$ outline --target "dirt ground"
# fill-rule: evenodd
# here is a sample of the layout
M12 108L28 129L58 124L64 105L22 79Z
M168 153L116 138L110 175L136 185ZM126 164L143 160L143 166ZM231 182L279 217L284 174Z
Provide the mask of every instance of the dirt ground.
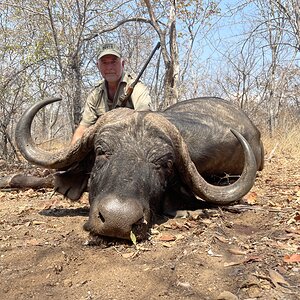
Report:
M80 203L72 203L58 195L52 195L52 190L0 191L0 299L73 299L213 299L253 299L300 299L300 159L281 154L267 161L263 172L259 174L254 189L243 199L244 205L227 208L223 207L192 212L188 218L171 219L153 227L150 240L136 245L124 242L110 242L103 244L93 242L83 230L82 226L89 215L86 194Z

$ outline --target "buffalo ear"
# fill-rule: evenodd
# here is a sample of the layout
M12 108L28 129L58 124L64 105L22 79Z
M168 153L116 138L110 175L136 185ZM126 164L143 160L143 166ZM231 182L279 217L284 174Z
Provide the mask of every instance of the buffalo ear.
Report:
M87 189L88 182L90 175L92 169L95 161L95 156L94 151L90 151L87 155L83 160L72 165L67 169L59 170L55 173L54 178L54 185L55 191L63 195L71 200L78 200L81 196Z

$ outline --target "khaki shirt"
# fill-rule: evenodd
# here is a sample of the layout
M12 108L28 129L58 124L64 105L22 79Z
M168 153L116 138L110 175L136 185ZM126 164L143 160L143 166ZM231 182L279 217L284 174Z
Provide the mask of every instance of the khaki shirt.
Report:
M125 72L122 77L121 81L119 85L113 101L109 100L108 95L107 89L104 80L100 81L99 85L96 86L87 98L82 116L81 125L89 126L94 124L101 115L115 107L120 106L122 102L118 99L124 94L130 84L134 81L135 77L132 75ZM132 93L125 106L139 111L146 110L150 110L150 106L151 100L148 88L141 82L138 82L135 86Z

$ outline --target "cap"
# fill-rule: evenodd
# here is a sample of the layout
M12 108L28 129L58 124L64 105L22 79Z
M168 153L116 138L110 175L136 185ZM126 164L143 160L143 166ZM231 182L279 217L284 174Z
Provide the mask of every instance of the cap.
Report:
M108 43L101 45L99 53L98 58L99 59L106 55L113 55L118 57L121 58L121 52L117 45L113 43Z

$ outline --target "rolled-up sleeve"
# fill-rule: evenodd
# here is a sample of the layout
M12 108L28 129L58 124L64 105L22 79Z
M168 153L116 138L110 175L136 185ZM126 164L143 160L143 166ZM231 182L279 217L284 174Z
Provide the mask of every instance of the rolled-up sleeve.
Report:
M89 95L87 98L82 116L82 119L80 123L81 125L88 126L95 124L100 115L104 113L105 112L105 108L101 104L101 95L98 94L100 93L99 89L95 88Z

